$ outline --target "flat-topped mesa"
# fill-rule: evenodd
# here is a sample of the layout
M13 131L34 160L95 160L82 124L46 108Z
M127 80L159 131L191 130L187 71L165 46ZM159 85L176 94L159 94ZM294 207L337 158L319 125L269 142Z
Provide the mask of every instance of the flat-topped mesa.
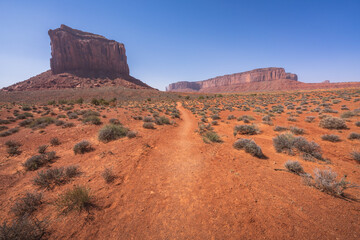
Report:
M61 25L61 27L53 30L48 31L51 41L51 54L52 58L50 60L51 69L53 74L65 73L66 72L88 77L110 77L129 76L129 69L124 45L113 40L109 40L102 36L74 29L64 25Z
M264 82L285 79L297 81L297 75L295 74L285 72L284 68L273 68L262 68L240 73L233 74L221 76L202 81L192 82L181 82L170 84L167 90L170 91L184 91L182 90L191 91L200 91L204 90L208 88L212 88L228 86L250 83L260 82Z

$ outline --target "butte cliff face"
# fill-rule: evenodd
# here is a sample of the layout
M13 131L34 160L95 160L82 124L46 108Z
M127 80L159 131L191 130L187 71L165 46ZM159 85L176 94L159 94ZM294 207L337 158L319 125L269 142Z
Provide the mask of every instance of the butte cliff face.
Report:
M213 92L216 91L216 88L221 89L225 87L240 86L244 84L248 84L266 82L274 81L279 80L288 80L297 81L297 75L290 73L286 73L283 68L263 68L250 71L239 73L221 76L202 81L192 82L179 82L168 85L167 91L196 91L205 92L209 91Z
M139 89L151 89L151 87L137 79L129 75L129 69L124 44L106 38L102 36L74 29L61 24L61 27L53 30L48 31L51 42L51 57L50 62L51 70L43 73L24 81L2 89L5 91L16 91L71 88L90 88L106 86L121 86L126 88Z
M108 76L112 77L119 76L125 76L129 75L129 69L124 45L113 40L109 40L102 36L77 30L71 28L61 24L61 27L54 30L49 30L48 34L49 34L51 41L51 53L52 57L50 60L51 69L54 74L69 72L84 76Z

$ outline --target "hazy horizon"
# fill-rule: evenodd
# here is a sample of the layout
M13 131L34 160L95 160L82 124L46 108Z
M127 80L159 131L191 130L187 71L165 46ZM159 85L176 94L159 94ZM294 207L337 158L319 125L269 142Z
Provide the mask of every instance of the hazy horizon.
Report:
M62 24L84 31L94 33L125 44L130 74L155 88L164 90L168 84L179 81L199 81L218 76L252 70L256 68L275 67L283 67L288 72L295 73L302 82L320 82L327 80L334 82L360 81L360 28L359 1L248 1L183 1L179 2L161 1L105 1L99 2L79 1L74 2L66 0L58 3L45 1L34 1L0 2L1 11L0 20L3 24L0 30L0 88L22 81L50 69L51 48L47 30L58 28Z

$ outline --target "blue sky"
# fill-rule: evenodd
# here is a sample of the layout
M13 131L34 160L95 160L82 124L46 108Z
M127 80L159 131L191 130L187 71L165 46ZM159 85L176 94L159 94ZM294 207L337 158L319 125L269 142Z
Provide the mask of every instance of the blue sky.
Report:
M0 5L0 88L26 79L49 69L50 49L50 40L47 33L48 29L58 28L62 23L77 29L98 34L125 44L131 75L162 91L170 83L178 81L197 81L221 75L245 71L262 67L284 67L286 71L298 74L299 80L305 82L320 82L327 79L333 82L360 81L360 0L255 0L239 1L184 0L180 1L168 0L90 1L74 0L50 1L10 1L1 0Z

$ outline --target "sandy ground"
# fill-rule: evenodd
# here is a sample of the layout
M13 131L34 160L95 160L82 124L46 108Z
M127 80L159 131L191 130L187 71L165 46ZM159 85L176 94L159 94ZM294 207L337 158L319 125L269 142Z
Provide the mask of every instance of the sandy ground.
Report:
M78 125L70 130L61 129L50 125L43 134L31 133L31 129L23 129L13 136L1 139L0 182L0 220L9 220L13 217L9 210L16 199L26 191L36 190L31 181L37 172L25 172L20 164L27 158L35 154L37 146L48 142L51 137L57 136L64 144L48 149L55 150L60 158L53 163L51 167L67 166L77 164L83 173L70 183L44 192L45 203L34 213L38 219L46 219L49 224L49 239L360 239L360 196L358 192L350 190L348 199L335 198L316 189L303 185L299 176L283 171L276 171L289 159L301 161L306 171L312 173L312 169L331 167L340 175L347 174L350 181L360 183L360 166L349 159L348 152L358 146L360 142L346 140L336 144L319 140L320 136L328 131L319 128L318 123L312 124L303 121L289 124L286 119L278 118L276 125L294 125L305 128L308 133L304 136L321 144L325 156L332 160L330 167L320 163L302 161L300 157L277 153L272 145L272 138L277 134L272 130L273 126L259 124L262 133L252 138L261 146L268 159L258 159L244 152L235 149L231 146L236 139L232 133L237 121L221 121L219 126L215 126L215 131L223 138L223 143L205 144L196 131L199 120L179 103L177 104L181 117L176 126L157 126L156 130L142 129L142 122L133 121L126 110L110 111L107 118L118 117L125 126L138 130L139 136L133 139L124 138L105 144L97 140L97 133L99 126ZM59 214L53 203L58 194L76 184L85 185L90 189L94 199L94 207L86 211L70 213L66 215ZM21 156L6 158L6 150L3 144L6 140L17 138L23 143ZM85 138L94 144L95 151L82 155L74 155L72 149L73 145ZM113 183L106 184L100 175L105 166L111 168L117 177ZM231 113L225 111L221 113L222 120ZM341 134L343 140L350 131ZM261 117L253 114L260 122Z

